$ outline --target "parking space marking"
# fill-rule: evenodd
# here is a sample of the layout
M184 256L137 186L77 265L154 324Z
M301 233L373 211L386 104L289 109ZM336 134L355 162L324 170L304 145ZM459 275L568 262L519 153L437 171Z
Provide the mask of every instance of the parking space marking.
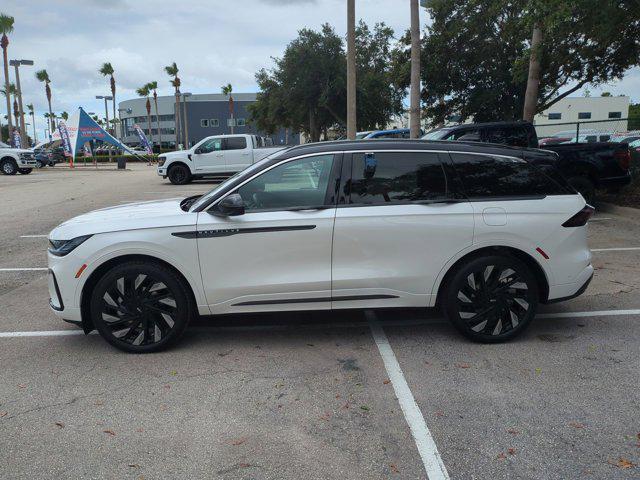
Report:
M594 217L596 218L592 218L588 221L599 221L610 220L613 218L609 217Z
M80 330L60 330L58 331L27 331L5 332L0 332L0 338L30 337L38 337L61 336L84 335L84 331Z
M586 317L609 316L617 316L640 315L640 309L630 309L624 310L610 310L596 311L574 312L562 312L542 314L536 315L536 318L577 318Z
M20 238L46 238L49 236L47 235L21 235Z
M449 476L433 438L427 426L423 416L414 398L395 355L381 324L377 320L375 312L369 310L364 313L368 320L371 332L380 354L404 416L408 424L424 466L429 480L448 480Z
M618 248L607 248L591 249L592 252L597 252L616 251L635 251L640 250L640 247L620 247Z
M8 272L27 271L47 271L48 269L49 268L41 267L25 267L23 268L0 268L0 272Z

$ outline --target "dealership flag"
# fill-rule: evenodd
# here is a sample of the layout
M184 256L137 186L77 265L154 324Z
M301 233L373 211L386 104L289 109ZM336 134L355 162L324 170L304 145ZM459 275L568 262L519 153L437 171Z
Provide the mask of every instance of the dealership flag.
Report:
M73 150L71 145L71 141L67 127L64 121L60 120L58 123L58 131L64 151L64 155L68 157L73 157Z
M13 147L16 148L21 148L21 138L19 130L15 127L12 133L13 143Z
M143 131L139 126L138 124L134 124L134 129L140 140L140 145L145 149L148 154L153 154L153 151L147 138Z

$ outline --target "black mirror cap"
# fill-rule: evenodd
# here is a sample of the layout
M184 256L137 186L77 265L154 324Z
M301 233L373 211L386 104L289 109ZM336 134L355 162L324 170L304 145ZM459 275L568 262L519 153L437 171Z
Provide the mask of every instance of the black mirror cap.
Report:
M216 205L215 205L211 211L212 214L225 217L230 216L237 216L245 214L245 206L244 202L242 198L239 194L235 193L229 195L224 198Z

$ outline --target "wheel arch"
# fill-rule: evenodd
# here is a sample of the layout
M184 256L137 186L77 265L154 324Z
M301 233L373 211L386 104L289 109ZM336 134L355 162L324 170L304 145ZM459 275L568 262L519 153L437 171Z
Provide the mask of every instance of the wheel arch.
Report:
M90 303L91 293L102 276L111 269L118 265L131 261L142 260L159 264L175 273L184 284L186 288L193 306L197 310L197 303L193 287L181 271L166 261L155 256L143 254L126 254L111 258L107 260L92 271L82 287L80 298L80 305L81 321L83 330L88 333L95 328L92 321L90 311Z
M16 166L16 168L18 164L16 159L12 156L8 155L4 155L6 156L0 157L0 164L4 163L3 162L8 160L9 161L13 162Z
M436 305L439 306L441 297L445 290L448 282L458 266L474 258L490 255L502 255L511 256L521 261L530 269L536 280L539 292L539 301L543 303L547 302L549 293L549 280L542 266L531 255L524 251L514 247L501 245L502 246L485 246L468 252L456 260L446 269L446 273L440 277L440 281L436 286Z

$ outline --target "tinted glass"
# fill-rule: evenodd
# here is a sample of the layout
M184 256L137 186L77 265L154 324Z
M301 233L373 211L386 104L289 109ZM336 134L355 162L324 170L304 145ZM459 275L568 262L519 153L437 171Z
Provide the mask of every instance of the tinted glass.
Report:
M437 154L429 153L376 152L378 153L353 154L352 179L350 189L350 204L389 204L403 202L431 200L442 198L447 195L447 184L445 174Z
M272 210L284 210L292 208L317 207L325 205L325 197L333 163L334 155L320 155L291 161L275 167L240 187L237 191L245 202L247 211Z
M520 197L554 195L564 195L570 193L555 181L550 178L535 166L521 159L497 157L456 153L451 153L455 167L461 179L466 193L469 198L511 197Z
M246 137L228 137L226 139L225 150L236 150L243 149L247 148Z
M445 140L461 140L476 141L480 141L480 129L461 129L455 131L443 139Z
M489 128L486 132L486 140L487 142L500 144L525 147L529 146L529 138L527 129L522 126L514 126L510 127Z

